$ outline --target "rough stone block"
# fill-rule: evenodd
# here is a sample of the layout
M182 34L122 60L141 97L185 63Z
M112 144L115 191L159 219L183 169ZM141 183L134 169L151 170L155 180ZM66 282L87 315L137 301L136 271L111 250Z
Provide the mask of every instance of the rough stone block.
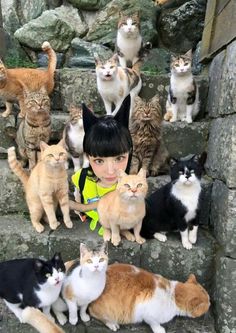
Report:
M214 289L215 317L216 321L217 331L221 333L236 333L236 260L230 258L222 257L217 260L215 283Z
M221 180L225 182L227 186L231 188L236 187L236 115L232 115L225 118L214 119L211 123L209 130L208 152L208 156L206 165L208 173L212 178L216 178Z
M0 139L1 137L0 144L0 158L6 158L7 154L7 148L14 145L14 139L9 136L8 135L6 131L7 127L10 128L14 127L15 123L15 120L13 115L12 115L7 118L2 118L0 113Z
M211 223L214 229L214 233L216 238L220 244L225 256L236 258L236 191L228 188L222 181L216 180L213 184L212 190L211 213Z

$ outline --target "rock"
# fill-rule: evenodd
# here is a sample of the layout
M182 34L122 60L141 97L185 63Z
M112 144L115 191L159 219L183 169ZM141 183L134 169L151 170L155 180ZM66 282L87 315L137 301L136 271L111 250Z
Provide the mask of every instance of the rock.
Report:
M94 11L104 8L111 0L68 0L72 5L81 10Z

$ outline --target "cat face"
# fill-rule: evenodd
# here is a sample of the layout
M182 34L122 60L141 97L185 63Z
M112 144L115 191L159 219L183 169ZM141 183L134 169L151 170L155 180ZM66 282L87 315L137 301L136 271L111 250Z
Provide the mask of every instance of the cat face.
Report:
M139 173L136 175L127 175L125 172L121 171L120 172L117 188L121 196L124 200L143 200L147 193L148 185L147 187L146 177L146 173L144 169L140 169Z
M190 186L195 183L200 181L200 180L202 173L202 166L199 162L199 158L196 155L191 158L187 160L178 160L172 161L171 170L171 180L175 182L183 185Z
M147 101L146 101L138 96L135 97L134 102L134 110L132 116L132 120L137 120L147 122L155 122L155 126L157 123L161 124L162 120L162 114L158 95L155 95L151 100Z
M24 94L24 102L27 113L29 111L34 113L45 112L49 113L50 111L50 99L45 89L42 88L40 91L25 91Z
M96 58L95 57L96 69L96 73L99 78L104 81L109 81L113 80L116 76L118 68L118 59L117 55L115 55L103 63L100 59Z
M63 148L63 144L61 141L56 145L52 145L50 146L45 143L46 142L41 141L40 143L41 155L41 159L49 165L53 167L59 167L64 166L66 161L67 161L67 153L64 147Z
M126 38L136 38L140 33L140 21L139 14L137 13L135 14L130 16L126 16L122 14L121 13L120 18L118 24L118 29L122 36Z
M35 269L36 275L40 284L47 284L51 286L60 286L62 283L64 279L65 275L65 267L62 259L60 254L56 253L51 260L45 262L41 260L36 260L35 265Z
M91 272L99 272L106 271L108 265L107 244L105 243L97 250L90 250L85 244L81 243L80 246L80 262L81 266Z
M191 72L192 66L191 68L192 56L192 52L191 50L186 53L186 54L176 57L172 58L171 65L171 71L181 75L186 73Z
M83 126L82 113L82 108L78 108L74 106L72 106L69 108L70 118L70 123L73 125L78 125L82 130Z

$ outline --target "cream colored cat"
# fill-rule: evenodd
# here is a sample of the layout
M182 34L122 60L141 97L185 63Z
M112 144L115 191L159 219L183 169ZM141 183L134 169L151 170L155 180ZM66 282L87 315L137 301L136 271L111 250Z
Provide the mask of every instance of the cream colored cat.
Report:
M67 173L65 166L67 159L67 155L66 151L63 147L61 141L56 145L49 146L45 143L41 141L40 145L41 153L41 159L34 168L29 176L22 167L19 161L17 161L14 147L10 147L8 150L8 159L9 165L12 170L20 179L24 186L28 208L30 212L31 221L36 231L40 233L44 231L44 226L40 223L45 211L50 228L54 230L60 225L56 218L55 212L58 202L63 214L64 222L67 228L72 228L73 225L69 213L69 207L68 186Z
M146 180L146 173L144 169L141 169L137 175L128 175L121 170L120 173L116 190L109 193L104 196L99 200L97 209L100 223L104 228L104 236L103 234L104 241L111 241L114 246L118 246L121 240L120 234L122 235L127 239L131 241L135 241L142 245L146 240L140 236L140 232L142 224L142 220L145 214L145 198L148 187ZM129 230L133 228L134 234L132 234Z
M194 318L198 317L204 314L208 311L210 305L208 292L197 282L195 277L192 273L185 283L168 280L161 276L131 265L117 263L109 266L107 272L107 280L105 290L99 298L90 304L89 309L90 314L102 322L113 331L118 331L120 324L130 324L144 322L148 324L151 328L153 333L165 333L166 331L161 325L171 320L176 316L186 316Z

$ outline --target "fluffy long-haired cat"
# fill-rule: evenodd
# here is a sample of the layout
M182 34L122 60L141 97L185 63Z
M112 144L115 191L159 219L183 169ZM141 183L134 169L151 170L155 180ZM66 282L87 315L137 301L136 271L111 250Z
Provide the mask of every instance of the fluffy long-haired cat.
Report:
M90 304L89 309L90 314L102 322L113 331L118 331L120 324L128 324L144 322L148 324L154 333L165 333L166 331L161 325L171 320L176 316L186 316L194 318L198 317L204 314L208 311L210 305L208 292L196 281L195 275L191 274L185 283L168 280L161 276L128 264L113 264L108 267L107 276L107 280L105 290L99 298Z
M119 59L120 65L125 68L128 67L128 61L133 65L139 60L140 51L142 47L142 37L140 31L140 18L138 12L131 15L126 15L120 11L119 16L118 27L116 43L117 47L117 52Z
M36 164L39 157L40 141L48 142L50 138L51 130L50 102L50 100L46 90L43 86L38 90L33 91L29 90L24 85L24 96L25 118L21 122L17 131L16 136L16 142L18 146L18 150L21 157L25 165L29 161L29 169L31 170Z
M19 161L17 161L14 147L10 147L8 150L8 159L9 165L12 170L20 179L24 186L28 208L29 210L32 224L36 231L40 233L44 231L44 227L40 222L44 214L46 214L46 219L51 229L55 230L60 224L57 220L55 212L58 203L59 203L63 216L64 222L67 228L72 228L73 224L70 218L69 211L68 182L66 166L65 166L67 159L67 153L60 141L57 145L52 145L50 146L41 141L40 143L41 153L41 159L34 168L29 176L22 167Z
M6 102L6 111L2 113L2 117L7 117L11 113L12 109L12 102L19 101L20 108L20 112L19 117L24 117L25 113L24 104L24 98L22 81L26 87L31 90L39 89L42 87L44 87L49 95L51 93L54 87L54 75L56 67L57 59L56 54L52 48L49 42L45 41L42 45L43 51L47 53L48 57L48 66L47 70L36 69L28 68L21 68L7 69L0 60L0 95Z
M75 326L78 321L78 306L80 309L80 316L82 321L86 322L90 320L90 318L86 311L89 304L100 296L104 289L106 281L106 272L108 264L107 246L105 242L98 250L92 250L82 243L80 245L80 262L76 261L71 265L67 272L66 278L63 284L62 293L63 301L60 297L53 305L53 310L60 324L63 325L67 322L67 317L62 313L69 310L69 322Z
M139 94L142 86L142 81L140 75L140 69L141 61L136 62L132 68L123 68L118 65L118 58L116 54L106 61L102 62L96 55L95 59L96 67L97 83L97 87L100 94L103 100L107 114L115 115L120 108L125 97L129 94L131 98L130 113L130 117L133 109L133 101L135 96ZM113 111L112 109L114 103L115 108Z
M144 169L141 169L137 175L128 175L121 170L120 173L116 190L105 195L99 200L97 209L99 217L99 221L104 228L104 233L103 235L104 241L111 241L114 246L119 245L122 235L127 239L131 241L135 241L142 245L146 240L140 236L140 232L143 218L145 214L145 198L148 188L146 180L146 173ZM133 228L134 234L129 231Z
M185 54L177 57L173 57L171 63L171 74L169 91L168 98L166 104L166 114L164 115L164 119L171 122L174 122L178 120L185 121L188 123L192 123L193 119L195 118L199 111L199 90L196 81L193 76L192 71L192 51L190 50Z
M167 169L166 164L168 156L168 153L164 146L161 135L162 112L158 95L155 95L151 100L146 101L138 96L135 97L134 102L134 108L129 127L133 143L133 151L131 165L130 174L136 174L141 167L147 170L147 176L157 176L158 172Z
M167 239L165 232L180 230L182 244L185 249L191 249L193 244L195 244L197 240L197 234L199 223L200 197L201 193L201 177L206 157L206 153L205 152L199 157L195 155L191 158L186 160L173 160L170 172L171 181L154 192L146 199L146 214L142 226L141 235L146 238L155 238L164 243Z
M58 298L61 291L63 281L65 274L65 267L62 259L60 253L56 253L51 259L47 261L35 258L18 259L2 262L0 264L0 296L5 302L8 307L16 316L23 323L22 312L27 306L29 306L42 309L49 319L53 319L50 313L51 306Z
M73 161L74 167L74 171L78 171L81 167L85 168L89 166L89 162L87 156L83 152L83 145L84 131L82 115L82 109L77 107L71 106L69 110L70 115L70 119L69 121L65 126L63 133L63 138L67 152L69 153Z

